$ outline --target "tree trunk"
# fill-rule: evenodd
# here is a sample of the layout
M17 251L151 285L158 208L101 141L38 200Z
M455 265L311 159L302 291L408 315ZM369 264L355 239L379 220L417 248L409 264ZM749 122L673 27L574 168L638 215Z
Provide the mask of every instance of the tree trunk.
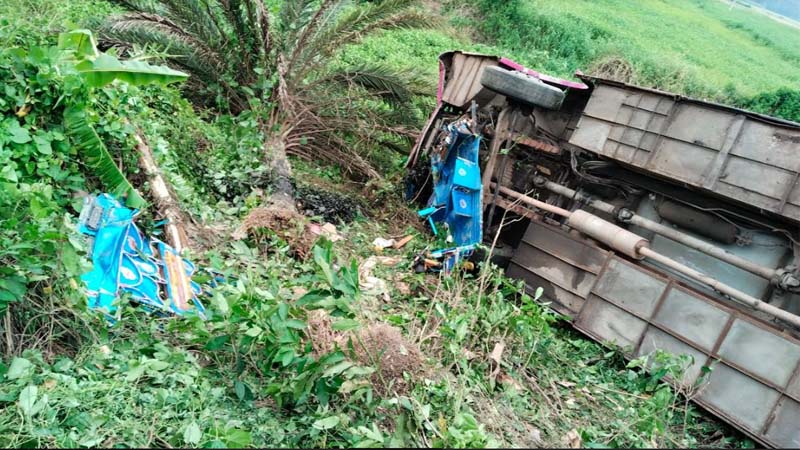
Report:
M180 207L169 188L155 161L151 150L145 142L139 131L134 134L137 150L139 154L139 165L148 178L151 194L158 210L167 221L165 228L166 242L178 252L189 246L189 240L185 228L189 220Z
M269 164L271 169L272 183L274 190L270 197L270 207L281 208L287 209L293 212L297 212L291 180L291 166L287 158L285 138L284 133L275 133L267 140L265 151L269 157Z

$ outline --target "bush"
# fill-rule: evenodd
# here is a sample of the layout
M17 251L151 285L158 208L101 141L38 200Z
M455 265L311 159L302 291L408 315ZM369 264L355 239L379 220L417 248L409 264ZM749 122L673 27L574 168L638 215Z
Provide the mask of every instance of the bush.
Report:
M761 94L748 99L742 102L742 106L753 111L769 115L783 118L800 123L800 90L794 90L786 88L777 90L773 92Z

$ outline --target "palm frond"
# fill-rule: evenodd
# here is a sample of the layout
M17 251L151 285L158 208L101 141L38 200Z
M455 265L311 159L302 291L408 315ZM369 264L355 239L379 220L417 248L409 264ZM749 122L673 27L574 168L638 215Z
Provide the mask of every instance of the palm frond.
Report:
M73 109L65 110L64 117L64 124L66 132L77 151L98 178L109 191L119 198L125 197L127 206L134 208L141 208L145 206L146 202L126 178L115 163L111 155L89 122L83 109Z
M165 10L165 15L167 16L189 34L206 43L211 47L219 47L225 40L224 34L220 34L221 30L218 27L213 17L216 12L214 8L206 7L208 4L202 0L160 0Z
M405 103L411 100L413 93L409 87L410 81L406 74L389 68L385 66L361 66L357 67L349 67L333 73L329 75L328 80L345 85L355 85L363 88L386 101L394 104Z
M254 45L251 51L253 56L257 56L256 60L268 58L271 50L272 44L269 13L266 6L262 0L254 0L245 2L247 14L248 35L253 37Z
M154 44L162 50L169 50L177 56L187 58L191 56L204 60L202 65L217 70L223 70L225 66L225 61L218 51L210 46L204 41L183 29L169 18L159 15L137 12L111 17L101 30L101 37L105 39L112 39L141 44Z
M417 0L384 0L386 1L348 8L342 11L332 20L322 27L304 44L303 48L296 49L296 53L292 66L294 73L292 79L301 80L308 74L316 71L344 46L360 42L363 38L378 31L399 28L418 28L431 26L435 21L428 15L413 8Z
M322 2L312 17L305 23L295 23L294 26L302 30L292 50L291 55L288 59L289 65L294 64L299 52L303 49L306 42L316 31L321 24L323 17L325 17L325 13L337 3L344 3L340 0L322 0Z
M128 10L143 12L154 14L161 14L163 11L158 1L154 0L111 0L111 2L119 5Z
M288 42L295 42L299 29L298 25L306 23L314 14L314 7L317 0L285 0L281 2L281 6L278 17L280 28L280 33L285 35Z

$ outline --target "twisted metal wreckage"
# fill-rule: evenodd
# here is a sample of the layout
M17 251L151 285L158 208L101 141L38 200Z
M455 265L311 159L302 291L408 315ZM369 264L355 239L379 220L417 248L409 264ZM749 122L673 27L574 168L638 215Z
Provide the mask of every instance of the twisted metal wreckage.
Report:
M114 323L119 317L119 310L114 302L124 292L146 311L161 315L174 314L178 315L195 314L205 319L205 309L200 301L203 290L200 285L191 279L196 271L195 265L187 259L182 257L173 247L157 239L152 239L142 234L134 222L140 210L126 208L110 194L86 196L79 220L79 231L89 237L89 253L93 263L93 269L81 277L87 288L88 308L102 310L109 322Z
M447 231L447 247L427 256L441 261L427 265L450 271L483 241L498 238L495 259L510 276L523 279L530 293L541 286L552 308L569 318L575 327L597 341L616 343L632 359L659 349L692 357L682 379L670 381L694 388L693 400L766 446L800 447L800 235L800 125L739 109L577 73L580 82L559 79L535 72L504 58L459 52L441 54L437 104L407 161L407 198L427 200L420 215L428 218L434 233Z

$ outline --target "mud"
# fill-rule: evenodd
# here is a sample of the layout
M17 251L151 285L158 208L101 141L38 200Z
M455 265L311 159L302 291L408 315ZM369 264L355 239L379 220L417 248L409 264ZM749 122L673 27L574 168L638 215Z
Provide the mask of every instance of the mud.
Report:
M342 222L346 223L351 221L361 213L364 207L360 201L353 197L343 194L320 189L314 187L301 185L295 185L295 201L299 211L307 217L320 216L323 222L329 222L335 224Z

